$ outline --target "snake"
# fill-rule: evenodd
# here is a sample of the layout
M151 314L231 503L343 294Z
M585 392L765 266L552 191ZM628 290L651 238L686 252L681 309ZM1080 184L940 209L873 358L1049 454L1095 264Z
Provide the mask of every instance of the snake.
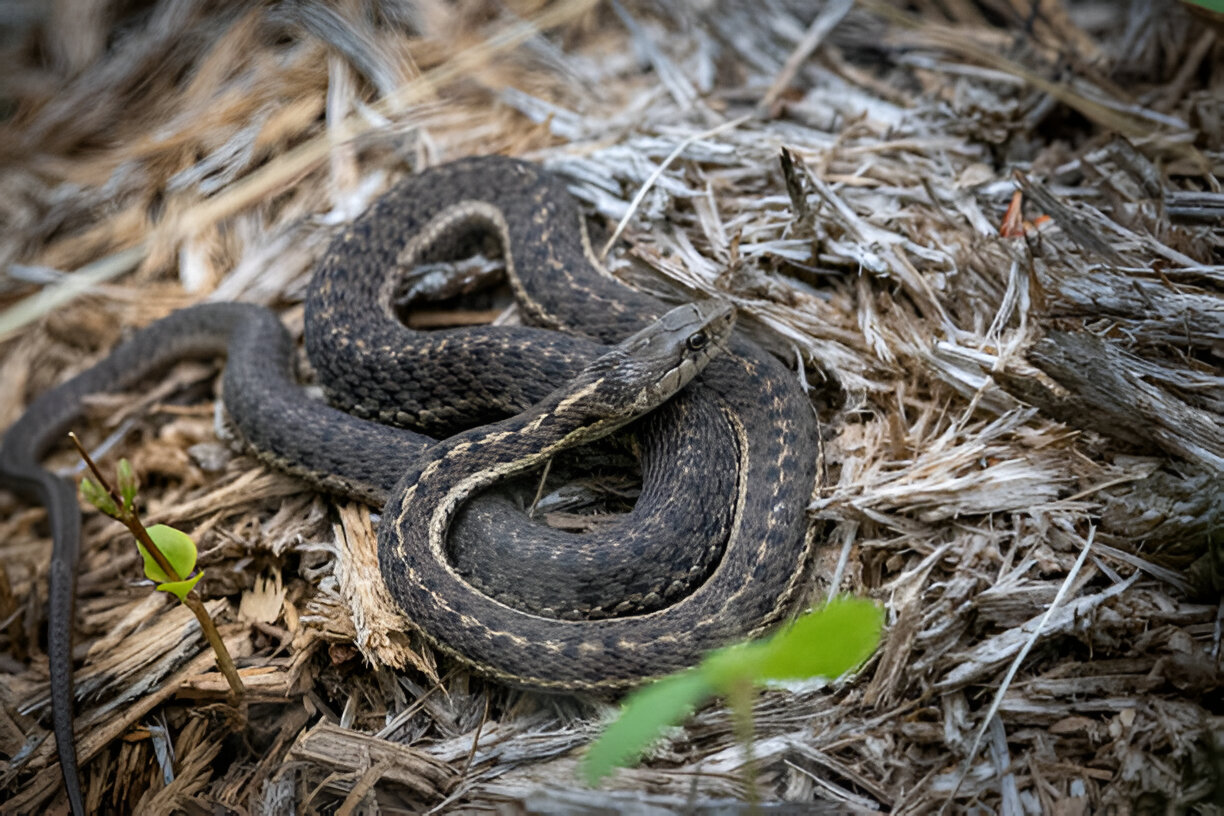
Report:
M70 637L81 526L74 487L41 467L41 458L81 415L84 395L127 388L184 357L227 356L222 385L226 411L248 445L265 461L326 489L381 506L377 553L384 583L408 620L435 647L497 680L542 690L599 693L617 691L692 665L708 650L761 633L783 620L801 598L814 546L804 515L816 479L816 418L798 379L772 355L730 327L725 307L687 306L676 314L664 301L621 284L595 256L583 214L561 178L527 161L489 155L463 159L404 178L334 238L313 275L306 297L306 351L331 406L305 397L293 374L294 344L273 311L246 303L206 303L180 310L133 334L101 362L36 398L0 442L0 482L46 506L53 539L48 616L53 728L71 807L81 813L73 732ZM632 511L600 535L563 535L531 521L496 496L496 483L637 416L615 413L603 390L621 381L618 368L636 369L629 349L665 338L691 355L632 392L630 406L694 380L641 422L643 491ZM395 308L405 270L491 234L498 241L525 326L412 332ZM604 562L615 564L613 580L599 580Z

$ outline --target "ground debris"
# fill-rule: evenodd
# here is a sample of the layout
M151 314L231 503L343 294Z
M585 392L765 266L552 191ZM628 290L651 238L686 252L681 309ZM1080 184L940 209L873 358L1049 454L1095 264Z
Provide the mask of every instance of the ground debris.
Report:
M614 245L608 263L624 281L674 299L719 295L739 307L741 327L804 375L822 422L820 481L809 514L823 537L811 598L839 590L876 598L889 612L882 650L852 679L763 691L755 711L754 786L764 812L877 812L1131 813L1218 808L1224 788L1221 630L1224 573L1224 34L1178 0L1127 3L1006 0L924 3L786 0L337 3L94 2L81 8L19 0L0 12L5 71L0 141L0 428L9 425L33 396L97 360L125 331L204 298L272 305L299 337L306 281L331 236L402 174L473 153L517 154L562 174ZM82 437L108 467L126 455L145 478L146 520L182 526L201 546L204 594L251 688L251 719L241 735L227 730L223 686L190 615L141 584L137 557L116 524L86 516L76 631L79 746L87 801L94 812L352 811L746 813L745 755L725 707L712 703L597 791L582 786L575 767L611 710L604 702L533 694L482 680L415 639L378 580L370 509L322 496L217 441L215 367L192 362L144 388L93 400ZM0 492L1 812L41 811L59 794L41 639L48 556L42 512ZM65 448L49 464L70 473L78 463Z

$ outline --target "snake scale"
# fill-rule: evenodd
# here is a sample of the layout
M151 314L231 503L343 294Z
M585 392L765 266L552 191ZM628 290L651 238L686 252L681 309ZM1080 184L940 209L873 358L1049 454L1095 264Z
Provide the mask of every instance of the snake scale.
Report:
M503 157L476 157L435 168L401 181L334 239L313 277L306 301L306 350L334 408L304 397L292 374L293 343L272 312L251 305L216 303L183 309L133 335L103 361L36 399L0 444L0 480L46 505L53 533L49 627L54 725L71 803L80 803L72 736L69 638L80 523L73 486L40 467L40 458L81 415L81 398L88 393L124 388L182 357L228 355L223 384L226 409L246 441L271 463L330 490L384 505L377 539L384 582L409 619L435 645L495 678L536 688L598 692L619 689L692 664L707 650L762 631L782 618L799 595L810 548L803 512L815 481L815 418L798 381L776 359L736 333L691 386L634 426L642 447L643 488L634 510L599 534L572 535L538 526L487 489L501 478L537 463L561 444L588 438L587 430L559 430L542 451L529 451L514 440L524 426L544 432L594 388L570 381L602 370L609 346L674 316L661 301L621 285L593 257L582 214L559 179L531 164ZM393 309L404 270L490 233L500 240L511 286L529 327L482 327L420 333L407 330ZM451 437L443 444L387 422ZM511 421L501 418L552 399Z

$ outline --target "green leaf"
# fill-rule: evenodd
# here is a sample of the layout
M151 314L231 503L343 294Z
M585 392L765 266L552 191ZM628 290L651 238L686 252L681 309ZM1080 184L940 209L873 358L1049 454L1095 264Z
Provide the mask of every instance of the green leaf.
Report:
M770 641L761 640L731 645L709 654L700 666L700 670L717 693L724 694L745 680L755 680L758 676L760 663L770 651Z
M191 592L195 585L203 577L203 569L194 576L183 581L162 583L156 586L157 590L171 593L176 595L180 601L184 600L186 595Z
M104 513L112 517L118 517L119 511L112 497L104 490L87 477L81 479L80 491L85 500Z
M131 510L133 506L135 497L139 488L139 481L130 463L126 458L121 458L117 467L117 475L118 489L123 501L124 509Z
M836 597L825 607L800 616L791 626L771 637L757 667L757 678L764 680L804 679L817 676L835 678L861 664L872 654L878 644L883 624L883 611L869 600Z
M878 644L883 624L883 611L870 601L846 598L833 599L827 606L799 617L792 625L766 640L733 645L712 653L696 668L663 679L628 697L619 716L590 748L583 765L588 783L595 784L615 767L636 761L662 729L687 717L703 699L715 693L725 695L742 710L738 713L750 724L754 684L767 680L806 679L813 676L836 677L866 661Z
M147 529L150 538L179 576L189 576L194 569L198 553L194 541L187 535L171 527L158 524ZM164 572L144 546L138 542L138 546L144 561L145 575L155 582L162 583L167 582L170 577Z
M1186 0L1191 4L1199 6L1210 11L1224 14L1224 0Z
M701 701L712 693L712 688L700 671L691 670L669 676L630 695L626 700L619 718L611 724L590 748L583 763L585 776L589 784L595 785L616 767L638 759L665 727L676 724L689 715Z

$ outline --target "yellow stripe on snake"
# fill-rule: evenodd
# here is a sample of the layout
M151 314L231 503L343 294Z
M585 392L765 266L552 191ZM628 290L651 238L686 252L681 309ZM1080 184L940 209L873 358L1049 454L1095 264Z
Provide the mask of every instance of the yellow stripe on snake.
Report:
M271 311L244 304L206 304L182 310L134 334L99 364L36 399L5 435L0 451L0 480L47 505L54 541L49 623L54 724L73 809L80 802L71 734L70 625L80 526L74 487L43 469L39 460L80 417L83 395L125 388L181 357L227 354L223 393L227 411L247 442L267 460L322 487L384 506L379 527L379 563L390 593L428 640L489 676L531 687L593 691L618 689L691 665L707 650L761 632L784 617L801 593L809 549L804 512L815 480L815 419L797 379L765 351L731 331L731 308L707 302L675 309L619 283L593 258L582 215L560 180L533 165L504 157L466 159L410 177L388 192L332 242L312 280L306 303L306 350L335 409L306 398L292 376L292 342ZM600 534L570 534L540 526L497 495L496 482L625 423L705 367L692 384L632 427L642 445L643 488L634 509ZM404 269L447 255L488 234L500 240L512 289L530 327L488 327L413 333L396 316ZM438 444L417 432L454 435Z

